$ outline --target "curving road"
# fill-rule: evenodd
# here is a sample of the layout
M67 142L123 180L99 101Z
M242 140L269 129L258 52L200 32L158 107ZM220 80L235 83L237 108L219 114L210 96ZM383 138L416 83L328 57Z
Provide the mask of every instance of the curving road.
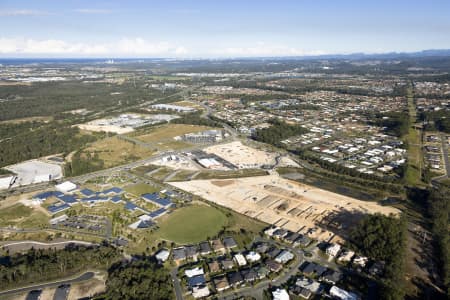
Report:
M52 246L68 244L74 244L89 245L93 245L93 243L89 242L74 240L65 241L57 242L50 242L50 243L35 241L30 241L21 241L13 242L2 244L0 246L4 247L8 247L10 246L27 244L45 246Z
M4 296L11 295L18 293L23 293L28 292L32 290L36 290L58 286L64 284L71 284L80 282L88 280L94 277L95 273L90 271L86 272L79 276L75 278L67 279L63 280L44 283L34 285L20 288L3 291L0 291L0 298Z

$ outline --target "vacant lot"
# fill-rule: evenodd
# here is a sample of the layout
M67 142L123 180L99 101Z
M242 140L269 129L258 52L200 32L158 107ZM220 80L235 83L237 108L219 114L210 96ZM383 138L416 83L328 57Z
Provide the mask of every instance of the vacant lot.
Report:
M178 209L161 221L160 225L159 233L162 239L169 240L179 244L197 243L215 235L219 232L221 228L227 224L227 217L220 211L212 207L204 205L193 205Z
M90 122L86 124L81 124L77 125L80 129L88 131L100 132L104 131L105 132L111 132L119 134L123 134L128 133L133 131L135 130L131 127L123 127L115 125L102 125L102 123L106 121L103 119L97 120Z
M160 191L156 188L144 183L137 183L139 184L135 184L127 186L124 188L127 192L139 197L143 194L148 193L152 193Z
M253 168L268 164L275 164L275 160L276 154L260 150L244 145L239 141L226 144L215 145L204 149L205 152L214 154L220 157L236 166L240 168Z
M267 223L272 224L297 232L308 234L313 238L324 240L329 240L337 234L337 238L343 237L359 218L368 213L398 213L397 209L385 206L381 206L373 202L363 201L291 181L283 179L276 175L230 179L196 180L184 182L174 182L170 184L223 206L230 208L240 213L260 220Z
M115 137L107 138L96 142L83 151L82 156L86 156L88 152L93 157L98 154L98 158L104 161L104 167L110 167L130 162L151 156L153 153L153 151L149 149Z
M147 143L154 143L166 141L173 141L174 137L185 134L190 133L198 132L206 130L213 129L212 127L194 125L178 124L169 124L150 128L144 132L140 135L136 137L137 139Z
M48 224L49 217L45 213L23 205L19 203L5 208L0 209L0 227L13 226L24 228L32 228L37 227Z

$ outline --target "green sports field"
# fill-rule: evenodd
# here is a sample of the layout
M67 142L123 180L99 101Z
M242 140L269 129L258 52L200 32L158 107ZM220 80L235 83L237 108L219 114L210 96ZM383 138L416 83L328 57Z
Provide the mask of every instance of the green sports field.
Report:
M159 224L160 227L159 234L162 239L172 241L179 244L197 243L215 235L222 229L222 227L227 225L227 218L224 213L212 207L204 205L193 205L181 208L175 211Z

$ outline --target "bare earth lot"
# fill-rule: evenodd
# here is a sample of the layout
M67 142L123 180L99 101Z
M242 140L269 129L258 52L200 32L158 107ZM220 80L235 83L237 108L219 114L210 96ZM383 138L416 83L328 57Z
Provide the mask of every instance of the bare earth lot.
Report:
M252 148L245 145L238 141L232 143L211 146L204 149L205 152L214 154L228 161L234 165L240 168L252 168L267 164L274 164L276 155L273 153L268 152Z
M394 208L380 205L376 203L359 200L281 178L277 175L270 175L237 179L211 180L197 180L182 182L171 182L170 184L223 206L230 208L238 212L271 224L297 232L308 235L312 238L322 240L339 240L344 237L349 228L364 214L368 213L397 214L398 210Z
M109 125L103 124L104 120L100 120L96 120L85 124L81 124L77 125L80 129L90 131L99 132L103 131L107 132L111 132L119 134L123 134L128 133L134 131L134 129L130 127L124 127L113 125Z

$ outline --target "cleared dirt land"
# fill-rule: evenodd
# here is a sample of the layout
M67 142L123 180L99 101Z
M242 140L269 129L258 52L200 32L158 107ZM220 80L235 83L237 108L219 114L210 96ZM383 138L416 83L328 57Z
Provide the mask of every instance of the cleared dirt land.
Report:
M321 240L340 240L359 218L368 213L397 214L398 210L394 208L380 205L376 203L363 201L284 179L276 175L263 176L234 179L212 180L197 180L182 182L171 182L172 185L243 214L260 220L267 223L272 224L297 232L308 235L313 238Z
M220 157L236 166L240 168L252 168L257 167L268 164L275 164L275 160L276 154L252 148L245 145L238 141L232 143L211 146L203 149L205 152L214 154Z
M146 132L143 134L135 137L139 140L147 143L158 142L171 140L175 137L181 135L189 133L193 133L207 130L214 129L214 128L206 126L191 125L183 124L169 124L151 128L148 133Z
M130 127L124 127L113 125L103 125L104 120L95 120L97 121L93 121L86 124L81 124L77 125L80 129L90 131L99 132L103 131L107 132L111 132L119 134L123 134L128 133L134 131L134 129Z

